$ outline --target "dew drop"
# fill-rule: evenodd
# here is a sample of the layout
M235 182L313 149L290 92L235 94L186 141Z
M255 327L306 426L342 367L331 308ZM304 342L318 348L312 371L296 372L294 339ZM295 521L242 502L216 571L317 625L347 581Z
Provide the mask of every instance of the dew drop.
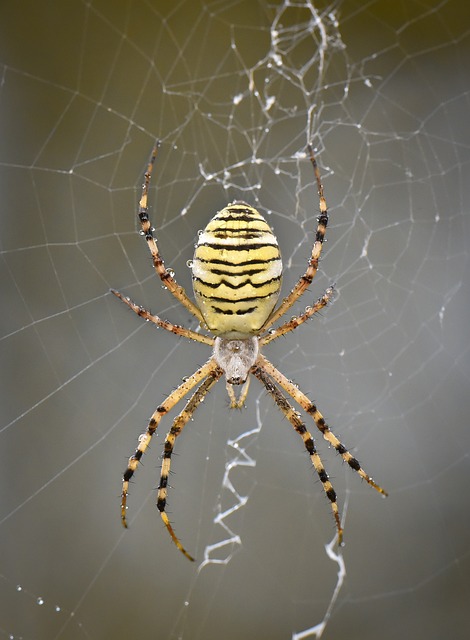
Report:
M275 102L275 97L271 96L267 99L266 103L266 107L265 105L266 110L269 110Z
M38 597L37 599L37 603L40 607L41 606L44 604L44 599L42 597Z

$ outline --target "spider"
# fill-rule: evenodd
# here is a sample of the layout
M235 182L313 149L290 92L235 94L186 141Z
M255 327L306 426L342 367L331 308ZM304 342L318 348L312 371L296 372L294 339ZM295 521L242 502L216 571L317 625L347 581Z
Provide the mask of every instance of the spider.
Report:
M319 299L300 314L272 329L309 287L317 271L328 220L328 212L319 171L311 144L307 147L317 186L320 208L315 239L306 270L287 297L275 308L281 287L282 265L277 240L263 216L253 207L242 201L234 201L217 213L200 234L190 266L196 303L192 302L184 290L176 281L172 272L165 268L148 214L148 190L159 146L158 140L152 151L145 175L138 211L142 234L147 241L156 273L170 293L197 319L201 327L213 335L206 335L172 323L153 314L116 290L110 290L139 316L174 334L213 347L210 359L183 381L156 409L150 418L146 432L139 436L137 449L129 459L123 478L121 505L122 524L127 528L126 512L129 484L162 418L181 400L195 388L183 409L174 420L165 440L157 502L161 517L175 545L190 561L194 560L177 537L165 511L172 453L176 440L202 400L224 374L231 408L243 408L252 374L262 384L302 440L331 506L336 526L338 544L342 545L343 531L335 492L315 446L314 439L286 394L311 418L323 437L356 473L383 496L388 495L362 468L358 461L332 432L314 403L261 353L261 348L298 327L327 305L335 289L330 286ZM241 386L238 396L234 391Z

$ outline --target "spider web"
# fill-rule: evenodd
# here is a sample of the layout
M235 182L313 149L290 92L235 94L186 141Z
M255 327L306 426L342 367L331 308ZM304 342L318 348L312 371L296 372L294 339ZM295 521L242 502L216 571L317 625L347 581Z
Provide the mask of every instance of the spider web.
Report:
M0 638L24 639L169 638L173 639L320 638L468 637L468 530L469 250L468 3L455 0L341 2L210 0L37 3L28 0L0 8L0 127L2 315L0 337L2 368ZM167 418L131 488L128 532L119 523L120 475L152 411L165 395L209 356L206 349L148 327L107 292L113 286L165 318L195 328L194 320L160 286L134 218L144 168L155 137L162 141L150 197L152 218L163 255L183 286L192 289L188 267L196 235L217 209L240 197L265 212L277 235L285 263L284 293L303 271L313 238L319 201L305 147L310 140L315 147L331 215L320 271L297 312L336 281L336 301L321 316L265 349L267 356L317 402L334 431L391 496L384 502L317 439L319 449L340 499L346 545L338 555L330 510L298 436L253 380L245 411L229 412L223 383L208 396L176 445L168 509L176 530L198 563L188 563L171 544L154 507L161 446L170 422Z

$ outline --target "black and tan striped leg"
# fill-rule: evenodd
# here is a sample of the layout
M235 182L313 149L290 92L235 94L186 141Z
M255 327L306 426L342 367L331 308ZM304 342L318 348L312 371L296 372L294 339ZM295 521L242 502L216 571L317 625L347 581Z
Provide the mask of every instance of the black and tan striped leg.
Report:
M121 517L123 526L127 528L127 517L126 517L129 483L150 443L151 439L155 432L163 416L167 413L193 388L205 378L219 369L216 362L211 358L191 376L185 379L183 383L175 389L155 411L151 417L146 432L140 435L137 448L133 455L129 458L128 465L123 475L123 482L121 498Z
M284 335L289 332L294 330L309 319L316 313L323 309L330 301L334 294L334 287L330 286L325 292L316 302L313 306L306 307L305 311L298 316L294 316L288 321L276 328L269 331L268 334L260 339L260 345L262 346Z
M314 154L313 147L309 144L308 149L310 160L312 164L317 185L319 199L320 213L317 224L317 228L314 242L306 271L301 277L288 296L284 299L265 324L262 329L265 330L272 326L275 322L289 310L296 301L306 290L310 285L317 271L329 217L326 201L324 195L320 174Z
M170 473L171 463L171 458L176 438L178 437L198 406L212 387L213 387L223 374L222 369L214 369L200 385L193 394L180 414L175 418L171 428L166 437L164 445L164 449L159 488L158 487L157 505L164 523L173 541L177 547L189 560L194 561L194 559L185 549L176 535L165 511L168 487L168 478Z
M176 298L187 308L189 312L197 318L201 324L204 324L201 312L197 306L190 300L185 291L176 281L171 272L166 269L162 258L159 252L155 237L153 235L153 230L148 213L148 190L154 165L161 142L157 141L154 146L145 174L143 187L141 197L139 203L138 216L141 224L142 232L147 242L151 254L154 267L157 274L161 279L164 285L172 294Z
M125 296L116 290L112 289L110 291L123 302L138 315L148 321L152 322L157 326L182 337L212 346L214 345L214 338L196 332L181 326L182 325L175 325L168 321L162 319L158 316L152 314L143 307L137 304L128 297Z
M330 481L317 450L316 450L312 436L300 418L297 412L282 393L275 385L270 377L262 367L255 365L252 370L253 375L263 384L287 419L291 424L295 430L301 437L325 492L330 502L337 529L338 543L341 546L343 534L337 502L336 493Z
M257 364L265 370L312 418L325 440L329 442L355 472L371 486L384 496L388 495L386 491L375 482L362 468L358 461L347 449L333 433L325 421L323 416L312 401L294 384L290 381L263 356L260 353Z

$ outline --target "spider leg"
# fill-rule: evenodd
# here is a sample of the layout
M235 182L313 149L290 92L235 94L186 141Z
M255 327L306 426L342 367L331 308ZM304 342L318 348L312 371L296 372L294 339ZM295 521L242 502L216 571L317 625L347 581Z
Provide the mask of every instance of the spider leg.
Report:
M296 431L301 437L328 499L329 499L336 525L338 537L338 544L341 545L343 534L337 502L336 493L331 483L318 453L315 447L313 438L300 418L298 412L293 407L267 374L263 367L255 365L251 372L262 383L273 398L279 408Z
M162 462L160 482L158 490L157 505L164 523L173 541L178 548L189 560L194 561L194 559L185 549L176 535L165 511L168 485L168 478L170 473L171 459L176 438L180 435L184 427L191 418L194 412L209 391L222 376L223 371L217 368L211 371L204 381L200 385L193 394L179 415L175 418L171 428L166 437L164 445L163 462Z
M315 240L312 249L311 255L309 259L306 271L300 278L288 296L284 298L280 305L271 315L263 327L263 331L272 326L278 319L286 313L310 285L317 271L329 217L319 171L312 147L309 143L308 150L316 180L320 206L320 216L319 214Z
M162 417L167 413L195 386L206 377L219 369L216 362L211 358L191 376L185 379L183 383L170 393L163 403L156 408L149 421L147 431L139 436L138 445L136 450L133 455L129 458L128 465L123 475L123 481L121 499L121 517L123 526L127 528L127 521L126 514L129 483L135 472L143 455L146 451Z
M142 229L142 233L145 237L151 254L154 267L157 274L161 279L164 285L174 297L178 299L187 309L191 314L195 316L202 325L204 325L203 317L198 307L190 300L185 291L176 281L171 272L166 269L162 258L159 252L156 240L153 234L153 228L148 215L148 190L154 165L161 142L157 141L154 146L145 174L141 197L139 202L138 215Z
M275 329L269 331L269 333L260 339L260 345L264 345L295 329L302 324L327 305L331 299L334 293L334 287L330 286L325 292L322 297L319 298L313 306L310 306L305 309L304 313L293 317L289 320Z
M312 418L325 440L329 442L355 472L371 486L384 496L388 495L386 491L375 482L362 468L358 461L347 449L333 433L325 421L323 416L312 401L294 384L290 381L263 356L259 353L257 364L269 374Z
M159 327L178 335L195 341L213 346L214 342L214 339L208 336L196 332L179 325L175 325L168 321L164 320L157 316L152 314L144 308L138 305L128 297L113 289L109 290L117 297L134 311L138 315L146 320L155 324Z

